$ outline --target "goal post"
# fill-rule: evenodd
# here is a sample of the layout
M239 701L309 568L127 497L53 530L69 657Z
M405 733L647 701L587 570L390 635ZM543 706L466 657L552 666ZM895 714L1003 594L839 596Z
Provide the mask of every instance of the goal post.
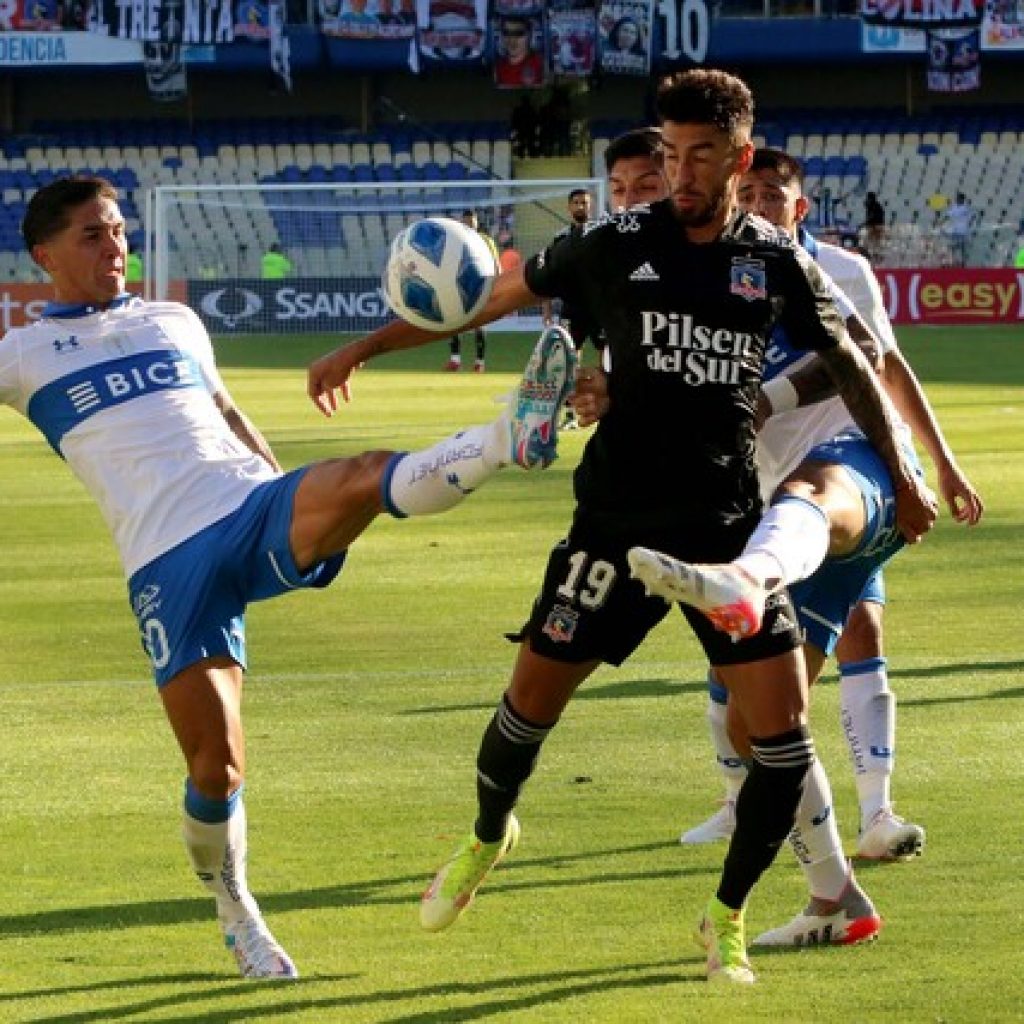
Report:
M213 333L272 333L368 331L391 318L381 288L381 275L391 240L411 221L434 214L459 218L466 209L476 212L482 229L494 239L504 263L527 258L546 246L569 221L567 199L571 190L583 188L592 193L595 212L606 209L605 181L594 178L338 183L162 185L150 189L146 197L146 295L153 298L177 298L189 302ZM284 277L267 278L262 271L262 256L276 244L290 265ZM535 327L536 317L519 320L524 329ZM502 324L514 330L516 320Z

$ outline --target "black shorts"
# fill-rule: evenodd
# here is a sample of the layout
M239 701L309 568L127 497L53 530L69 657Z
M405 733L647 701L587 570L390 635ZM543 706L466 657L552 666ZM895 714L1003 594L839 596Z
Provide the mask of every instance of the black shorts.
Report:
M689 562L727 562L739 554L754 525L689 527L666 534L647 531L607 530L581 516L550 555L543 585L526 626L511 639L529 639L534 652L560 662L575 663L597 660L620 666L668 612L670 606L660 597L646 595L642 583L631 578L626 556L630 546L647 546ZM788 592L773 595L758 634L734 642L728 635L717 630L701 612L687 605L679 605L712 665L743 664L776 656L801 646L802 637Z

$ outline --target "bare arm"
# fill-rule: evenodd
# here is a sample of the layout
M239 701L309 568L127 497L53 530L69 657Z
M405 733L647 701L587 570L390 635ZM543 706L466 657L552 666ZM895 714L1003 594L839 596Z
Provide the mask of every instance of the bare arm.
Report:
M961 470L946 440L932 408L912 368L899 350L890 350L885 354L882 374L884 384L897 409L928 453L936 468L939 491L946 502L954 520L974 526L980 519L985 509L981 497Z
M355 369L372 358L385 353L417 347L435 340L449 337L452 332L430 332L396 319L364 337L342 346L312 363L307 374L307 394L324 415L329 416L338 408L337 390L345 401L350 401L350 378ZM497 276L489 299L480 314L460 329L465 330L484 325L520 308L536 303L537 297L526 284L524 268L519 267Z
M242 411L234 403L230 395L225 390L214 394L213 399L231 430L241 442L255 454L264 459L271 467L280 472L281 468L268 443L262 434Z
M906 461L897 439L897 415L890 401L882 389L877 376L860 350L849 337L845 337L835 348L821 351L820 355L832 376L838 391L853 418L887 466L891 476L896 496L896 524L907 541L918 542L933 524L937 513L937 501Z

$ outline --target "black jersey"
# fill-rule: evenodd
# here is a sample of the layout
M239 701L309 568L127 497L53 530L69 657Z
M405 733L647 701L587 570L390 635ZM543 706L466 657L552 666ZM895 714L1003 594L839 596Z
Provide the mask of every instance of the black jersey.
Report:
M844 329L826 279L811 259L783 232L759 218L737 213L714 243L694 244L688 240L669 199L594 221L581 233L569 233L525 264L529 288L542 297L562 297L574 307L583 307L604 332L610 357L609 391L612 405L588 443L574 478L579 507L613 525L661 527L747 518L759 508L753 423L768 337L775 324L781 324L798 347L817 350L835 346Z

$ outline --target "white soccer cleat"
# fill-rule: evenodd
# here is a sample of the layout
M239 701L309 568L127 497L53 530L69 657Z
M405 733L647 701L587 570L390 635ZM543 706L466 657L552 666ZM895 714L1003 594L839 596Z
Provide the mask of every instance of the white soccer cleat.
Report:
M851 875L847 887L838 900L829 901L813 896L808 906L785 925L765 932L754 939L752 945L761 946L798 948L819 945L851 945L875 940L883 924L870 899Z
M731 564L711 565L691 564L643 547L634 547L627 552L631 575L643 583L647 594L660 596L668 602L683 602L703 612L716 628L730 635L734 640L754 635L760 630L765 607L766 591L754 579L741 569Z
M679 840L680 844L693 845L707 844L732 837L736 823L735 814L735 802L731 800L724 800L720 809L705 821L682 833Z
M571 336L560 326L550 326L543 331L535 346L518 387L513 393L509 408L509 419L511 435L511 461L527 469L547 468L557 457L557 437L561 411L574 389L578 358Z
M292 960L270 932L261 917L245 917L240 922L222 923L226 946L236 959L240 973L244 978L281 979L297 979L299 974Z
M880 861L906 861L922 854L925 841L925 830L918 825L904 820L893 812L891 808L883 808L874 816L868 829L861 834L855 856L861 859Z

